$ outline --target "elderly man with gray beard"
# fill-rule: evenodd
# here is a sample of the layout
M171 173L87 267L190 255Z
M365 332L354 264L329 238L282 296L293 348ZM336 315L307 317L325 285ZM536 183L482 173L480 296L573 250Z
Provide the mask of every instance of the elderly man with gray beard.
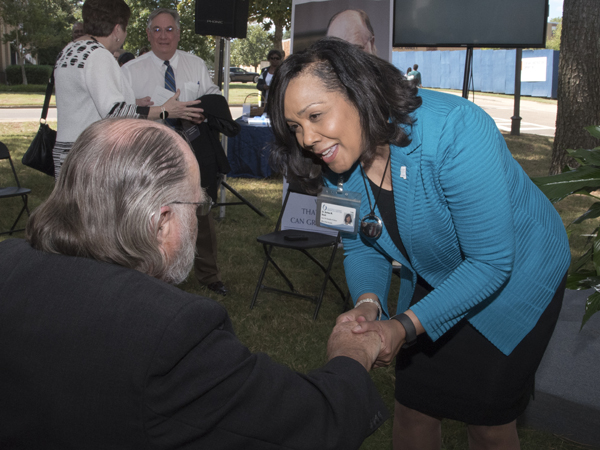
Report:
M66 160L53 193L29 218L25 240L10 239L0 243L0 444L0 448L163 449L354 449L386 419L387 412L368 373L383 346L377 333L353 334L351 329L357 322L336 325L328 342L328 364L305 376L275 363L266 354L253 354L237 340L225 307L209 299L184 292L172 285L185 279L193 264L197 208L206 210L206 194L200 189L199 168L190 147L176 132L158 123L129 119L109 119L94 123L79 136Z

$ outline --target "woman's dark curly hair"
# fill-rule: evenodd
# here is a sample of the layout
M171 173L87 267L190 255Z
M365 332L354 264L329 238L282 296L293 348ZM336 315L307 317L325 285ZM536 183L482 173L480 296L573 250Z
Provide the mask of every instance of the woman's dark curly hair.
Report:
M418 90L406 81L399 70L389 63L375 56L366 53L355 46L337 38L327 37L318 41L305 51L290 55L281 65L273 78L269 96L271 121L275 139L270 158L271 166L286 176L288 180L299 183L307 192L318 193L323 185L321 170L326 164L301 147L286 123L284 99L288 85L295 78L306 73L316 76L322 81L327 90L339 92L356 107L360 120L364 148L360 161L368 168L375 157L376 147L390 143L399 146L407 146L411 141L401 125L411 126L413 122L410 114L420 106L423 100L417 96Z

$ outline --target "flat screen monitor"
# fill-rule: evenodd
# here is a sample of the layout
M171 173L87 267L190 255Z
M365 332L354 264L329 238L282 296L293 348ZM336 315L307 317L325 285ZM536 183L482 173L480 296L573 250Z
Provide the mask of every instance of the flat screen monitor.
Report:
M548 0L395 0L394 6L393 47L454 47L463 46L505 48L545 48L548 7Z

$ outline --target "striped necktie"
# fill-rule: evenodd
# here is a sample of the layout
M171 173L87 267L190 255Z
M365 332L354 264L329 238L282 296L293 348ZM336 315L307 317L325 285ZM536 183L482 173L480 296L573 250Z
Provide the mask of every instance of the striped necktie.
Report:
M176 92L176 84L174 76L174 71L168 60L164 61L164 63L167 67L165 73L165 89L170 90L168 91ZM168 125L173 128L177 125L177 119L168 119L164 122Z
M171 63L167 60L163 62L167 67L165 73L165 89L169 90L173 92L176 92L176 84L173 69L170 64Z

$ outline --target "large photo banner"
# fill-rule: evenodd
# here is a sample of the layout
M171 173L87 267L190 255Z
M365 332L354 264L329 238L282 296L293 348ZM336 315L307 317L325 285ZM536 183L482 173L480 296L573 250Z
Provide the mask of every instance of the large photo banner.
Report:
M328 35L335 36L348 41L358 46L364 50L390 62L392 61L392 52L393 4L392 0L329 0L323 1L301 0L293 0L292 12L291 49L292 53L300 51L308 47L321 38Z

